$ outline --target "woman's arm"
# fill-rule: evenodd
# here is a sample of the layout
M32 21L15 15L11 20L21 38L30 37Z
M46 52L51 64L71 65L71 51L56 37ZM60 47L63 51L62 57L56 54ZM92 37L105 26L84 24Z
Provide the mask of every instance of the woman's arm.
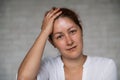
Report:
M43 52L47 38L47 34L46 34L43 32L42 31L36 40L32 47L27 54L22 63L20 66L19 70L18 71L18 80L20 79L21 80L22 77L24 79L25 77L25 80L29 80L27 79L31 80L35 80L34 79L36 76L38 72L40 65L41 60L43 53Z
M40 68L40 65L42 57L46 42L48 38L48 37L52 32L54 19L59 15L61 14L61 12L58 8L54 10L50 10L47 14L47 16L46 14L43 21L41 33L39 35L31 48L25 57L21 64L19 68L18 73L17 79L20 80L35 80L37 76L38 72Z

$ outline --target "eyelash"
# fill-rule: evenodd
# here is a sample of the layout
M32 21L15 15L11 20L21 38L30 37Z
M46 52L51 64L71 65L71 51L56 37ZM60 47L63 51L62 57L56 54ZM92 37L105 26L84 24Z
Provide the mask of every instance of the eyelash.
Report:
M62 36L64 35L61 35L57 36L57 39L64 37Z
M71 30L70 33L74 33L78 31L76 30Z
M73 34L78 31L76 30L72 30L68 33ZM59 39L63 37L63 35L60 35L55 38L58 39Z

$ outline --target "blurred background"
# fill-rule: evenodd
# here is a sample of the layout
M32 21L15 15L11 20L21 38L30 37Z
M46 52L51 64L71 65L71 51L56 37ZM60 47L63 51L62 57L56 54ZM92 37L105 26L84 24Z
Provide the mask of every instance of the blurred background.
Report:
M16 80L16 74L19 66L28 51L34 42L40 31L41 24L44 16L44 13L52 7L66 7L73 10L79 15L80 15L80 19L82 20L82 24L84 31L84 54L86 54L90 56L98 56L112 58L116 63L118 71L118 80L120 80L120 29L120 0L0 0L0 80ZM52 57L58 55L59 53L48 41L44 52L44 57L48 57L48 56Z

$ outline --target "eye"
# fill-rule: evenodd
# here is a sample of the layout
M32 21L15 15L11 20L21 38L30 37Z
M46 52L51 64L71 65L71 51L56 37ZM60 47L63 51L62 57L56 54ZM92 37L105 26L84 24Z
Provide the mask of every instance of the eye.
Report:
M77 30L71 30L70 33L73 34L77 32Z
M63 35L60 35L56 37L56 39L60 39L63 38Z

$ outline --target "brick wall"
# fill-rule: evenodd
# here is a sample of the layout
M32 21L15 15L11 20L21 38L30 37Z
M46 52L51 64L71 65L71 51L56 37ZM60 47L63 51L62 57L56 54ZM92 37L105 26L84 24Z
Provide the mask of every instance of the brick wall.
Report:
M84 31L84 53L88 55L95 56L101 56L110 58L114 59L117 65L119 80L120 78L120 52L120 23L120 1L118 0L58 0L9 0L0 0L0 80L16 80L15 75L20 64L25 55L33 43L40 31L41 23L45 12L49 9L54 6L61 7L67 7L72 9L77 12L80 16L82 20L82 23ZM57 55L58 51L51 46L49 42L47 42L47 45L44 52L45 52L44 56L53 56Z

